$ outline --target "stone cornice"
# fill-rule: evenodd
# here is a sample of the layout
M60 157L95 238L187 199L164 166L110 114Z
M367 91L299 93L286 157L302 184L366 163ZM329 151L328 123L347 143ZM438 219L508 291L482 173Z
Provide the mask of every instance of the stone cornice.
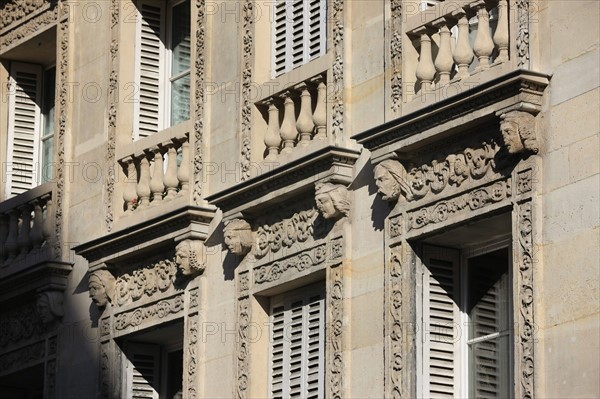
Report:
M539 111L541 104L541 98L544 90L549 83L549 75L525 70L517 70L489 81L451 97L356 135L352 137L372 152L372 160L377 163L395 151L412 144L416 141L415 136L419 135L418 140L428 139L430 141L435 141L433 129L439 126L462 118L461 124L465 124L478 119L494 117L495 112L500 108L505 109L512 107L517 107ZM440 128L439 131L448 131L448 128Z
M8 270L10 274L6 276L5 269L0 276L0 302L4 302L8 300L13 300L18 297L30 297L40 290L47 289L63 290L66 286L67 278L72 268L72 263L47 261L44 261L34 266L30 266Z
M325 181L348 185L352 180L354 164L360 154L358 150L328 146L308 155L277 167L256 177L244 181L227 189L209 196L206 198L208 202L217 206L222 210L225 218L240 213L251 215L272 205L274 201L281 202L292 196L314 189L314 184L318 181Z
M211 208L188 206L145 221L141 223L120 230L107 235L78 245L73 248L76 254L84 257L90 264L91 271L101 268L105 262L114 263L130 257L139 257L141 252L167 246L174 248L174 241L187 238L206 240L208 232L208 226L214 217L215 209Z

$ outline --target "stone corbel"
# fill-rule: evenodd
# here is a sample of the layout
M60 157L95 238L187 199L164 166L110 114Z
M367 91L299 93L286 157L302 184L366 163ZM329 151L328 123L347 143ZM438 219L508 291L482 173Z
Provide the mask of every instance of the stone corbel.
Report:
M190 278L203 273L206 267L205 257L206 251L204 243L200 240L186 239L181 241L176 245L175 262L176 263L180 273L185 277Z
M315 184L315 200L318 211L324 219L329 219L336 220L348 216L350 211L350 196L347 189L344 185L321 182Z
M90 297L99 308L103 308L107 306L107 304L112 304L115 297L115 285L116 281L111 272L105 269L100 269L91 273L88 280L89 292Z
M50 326L59 322L64 315L63 300L63 292L56 290L46 290L39 292L36 296L36 311L39 318L45 326Z
M409 201L413 199L413 195L410 188L408 173L404 166L397 159L386 159L375 166L374 172L375 182L378 189L378 193L384 201L392 203L396 202L401 195Z
M246 220L238 218L225 222L224 235L224 241L230 252L235 255L244 256L250 252L254 244L254 237L251 228L251 226Z
M532 154L537 154L540 149L540 142L537 131L535 116L536 112L529 109L524 109L520 107L516 108L515 107L498 111L496 115L500 117L500 128L502 136L507 152L514 155L518 154L523 155Z

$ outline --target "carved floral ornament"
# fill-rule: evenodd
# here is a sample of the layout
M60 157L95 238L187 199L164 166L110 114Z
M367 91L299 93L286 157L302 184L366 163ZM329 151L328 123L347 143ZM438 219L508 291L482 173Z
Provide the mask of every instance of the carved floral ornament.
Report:
M0 29L4 28L16 21L23 19L30 15L43 6L51 2L48 0L14 0L7 2L1 2L3 3L0 7Z
M374 174L379 196L386 201L397 201L401 195L409 202L419 200L430 193L437 194L449 186L460 187L466 180L481 180L490 172L496 172L500 169L498 153L503 149L493 138L483 142L474 148L466 148L461 152L449 154L443 161L435 160L420 166L406 168L400 161L389 159L381 162L375 167ZM535 125L535 118L532 114L521 111L511 111L500 115L501 120L500 129L502 136L504 148L503 156L509 155L515 157L539 152L539 145Z

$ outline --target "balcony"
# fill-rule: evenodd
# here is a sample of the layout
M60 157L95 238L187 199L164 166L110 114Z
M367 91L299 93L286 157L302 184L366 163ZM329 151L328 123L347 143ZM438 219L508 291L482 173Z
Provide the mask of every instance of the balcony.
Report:
M55 184L47 183L0 203L0 287L5 286L11 288L2 292L13 295L17 294L21 288L35 284L36 276L41 278L45 281L36 285L49 283L55 286L62 286L71 267L65 256L66 251L63 251L61 238L56 236L56 223Z
M417 12L409 13L403 26L403 55L404 59L403 74L404 85L403 114L412 112L438 101L450 98L516 69L528 67L528 48L527 37L523 37L523 31L528 29L527 12L518 8L515 2L510 4L506 0L470 1L459 0L455 2L432 2L420 5L412 4L414 9L423 8Z
M117 160L121 168L119 177L115 183L115 192L120 194L116 199L120 204L116 208L115 229L139 223L148 219L185 206L190 204L190 176L191 160L189 136L191 125L189 121L121 147L117 154Z

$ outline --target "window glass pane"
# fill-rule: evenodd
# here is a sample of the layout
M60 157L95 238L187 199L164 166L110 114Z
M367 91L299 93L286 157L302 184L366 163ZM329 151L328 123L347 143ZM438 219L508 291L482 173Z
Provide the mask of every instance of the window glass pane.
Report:
M175 76L189 69L190 65L190 4L188 0L175 6L172 11L171 38L172 61L171 76Z
M467 308L470 324L469 339L485 336L497 332L508 330L509 281L508 264L509 266L508 249L503 249L472 258L468 260L467 282L468 297Z
M42 142L42 163L41 167L42 177L42 184L52 180L54 176L54 137L50 137Z
M504 335L488 340L482 341L469 345L469 360L470 366L469 386L469 397L476 398L505 398L509 397L508 393L509 385L509 335Z
M189 119L190 107L190 77L189 73L173 81L171 87L171 125L175 125Z
M43 125L43 137L47 137L53 135L54 131L55 102L55 79L56 69L52 68L44 71L44 78L43 101L42 107Z

